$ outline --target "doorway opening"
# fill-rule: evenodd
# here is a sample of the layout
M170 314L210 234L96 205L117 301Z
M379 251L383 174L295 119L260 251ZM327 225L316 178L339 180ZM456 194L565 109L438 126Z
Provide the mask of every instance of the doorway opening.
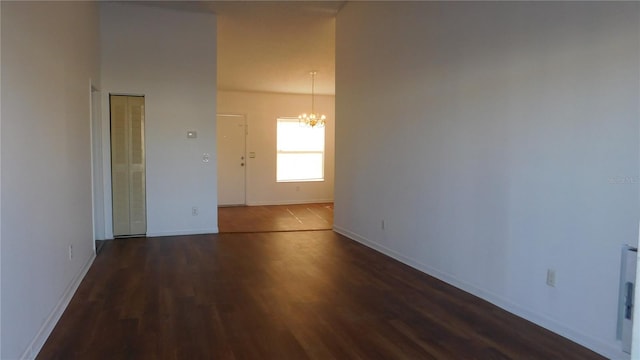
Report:
M218 197L218 225L220 233L239 232L261 232L315 230L331 230L333 223L333 203L288 204L284 205L257 205L247 206L247 178L252 175L248 160L257 160L254 153L248 153L251 159L247 159L247 124L245 115L229 114L217 114L217 153L218 163L217 167L218 181L217 189ZM294 159L285 158L294 168L300 168L295 162L301 155L307 155L304 151L288 151L294 154L284 154ZM286 183L298 191L304 184L290 178ZM323 153L320 159L320 166L324 166ZM313 172L314 180L322 180ZM278 156L282 151L274 151L274 155ZM276 184L277 180L275 176L272 181ZM319 141L324 142L324 135ZM299 126L296 119L295 127ZM294 134L295 138L300 134Z

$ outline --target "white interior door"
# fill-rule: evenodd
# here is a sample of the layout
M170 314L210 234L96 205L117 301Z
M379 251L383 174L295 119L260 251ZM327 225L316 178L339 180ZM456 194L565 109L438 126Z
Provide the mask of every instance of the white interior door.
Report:
M218 176L218 205L244 205L246 200L245 195L245 180L246 158L245 150L246 132L246 124L245 117L241 115L217 115L217 154L218 162L217 166Z

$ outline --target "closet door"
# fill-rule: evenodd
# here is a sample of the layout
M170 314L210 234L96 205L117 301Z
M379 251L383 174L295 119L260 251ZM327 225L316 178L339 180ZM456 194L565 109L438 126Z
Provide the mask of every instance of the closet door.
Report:
M113 227L114 237L146 234L145 161L144 150L144 97L138 96L132 96L110 95L111 120L112 186L113 218Z

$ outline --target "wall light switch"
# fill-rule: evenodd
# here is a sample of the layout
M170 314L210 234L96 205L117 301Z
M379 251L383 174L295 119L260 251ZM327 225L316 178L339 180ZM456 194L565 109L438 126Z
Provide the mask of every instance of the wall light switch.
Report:
M250 152L249 154L249 158L255 158L256 156L255 152Z
M551 269L548 269L547 272L546 284L551 287L555 287L556 283L556 274L555 270Z
M193 139L197 138L197 132L195 131L187 131L187 138L189 139Z

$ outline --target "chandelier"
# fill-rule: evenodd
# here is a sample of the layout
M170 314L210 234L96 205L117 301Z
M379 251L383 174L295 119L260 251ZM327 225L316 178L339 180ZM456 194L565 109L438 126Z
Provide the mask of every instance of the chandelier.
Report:
M326 118L326 116L322 114L316 113L314 108L315 102L315 95L314 91L315 83L315 75L318 73L315 71L311 71L310 73L312 80L311 93L312 97L311 102L311 114L304 113L298 116L299 122L302 126L315 127L324 127Z

